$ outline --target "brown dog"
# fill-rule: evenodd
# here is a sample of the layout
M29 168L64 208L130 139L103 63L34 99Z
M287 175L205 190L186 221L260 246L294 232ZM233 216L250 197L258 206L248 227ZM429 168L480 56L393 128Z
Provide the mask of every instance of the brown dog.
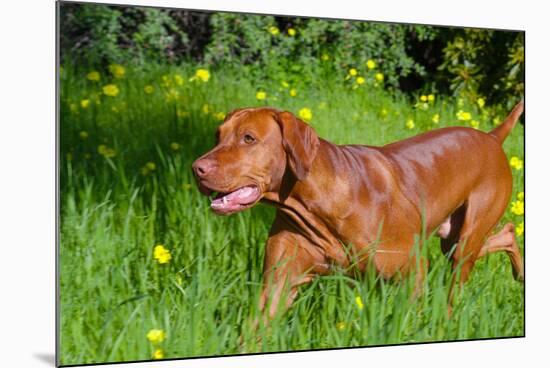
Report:
M261 296L260 309L264 311L270 300L269 317L275 315L280 301L287 306L291 304L299 285L309 282L314 276L329 273L331 263L346 267L353 261L362 270L369 261L384 278L417 270L417 282L421 283L428 261L414 257L415 237L437 231L443 251L451 256L461 284L466 280L477 259L488 253L504 250L509 255L516 278L523 279L523 262L515 240L513 224L506 224L499 233L488 237L505 211L512 191L512 176L502 144L523 111L523 103L519 103L502 124L489 133L462 127L443 128L380 147L353 145L336 145L318 137L312 128L289 112L280 112L271 108L249 108L234 110L217 130L217 144L212 150L195 161L193 167L201 192L207 195L218 192L210 205L215 213L227 215L249 208L261 200L278 208L267 242L264 269L264 289Z

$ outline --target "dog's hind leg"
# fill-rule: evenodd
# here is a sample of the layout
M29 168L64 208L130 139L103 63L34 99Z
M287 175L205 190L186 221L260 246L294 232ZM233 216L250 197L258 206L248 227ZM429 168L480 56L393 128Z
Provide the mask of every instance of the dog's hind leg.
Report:
M511 261L514 278L519 281L524 281L524 270L523 261L516 239L514 232L515 228L512 223L507 223L499 232L487 238L487 240L481 249L477 257L478 259L488 254L501 251L505 251L509 257L510 261Z
M453 268L453 273L452 280L449 292L449 313L451 313L453 301L454 288L457 280L461 286L467 281L476 261L480 256L482 247L486 242L487 237L505 211L509 197L510 187L495 188L491 182L484 186L478 187L476 191L472 192L466 202L466 207L463 225L460 230L460 234L458 242L452 254ZM496 237L492 244L495 244Z

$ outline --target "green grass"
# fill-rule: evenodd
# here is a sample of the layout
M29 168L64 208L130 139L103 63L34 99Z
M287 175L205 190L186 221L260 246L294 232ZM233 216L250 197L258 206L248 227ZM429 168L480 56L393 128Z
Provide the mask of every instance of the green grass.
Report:
M438 127L457 124L456 113L459 109L471 112L483 131L492 129L491 115L486 116L475 106L456 106L457 100L437 100L424 112L405 99L366 85L353 91L343 78L324 79L314 86L298 86L298 95L291 98L278 81L256 85L234 71L214 71L208 83L187 81L194 71L189 68L150 67L145 70L128 70L124 79L114 80L121 92L117 97L101 96L101 87L109 82L104 74L100 83L86 80L86 71L67 67L61 74L61 158L60 173L61 225L60 262L61 364L71 364L150 359L155 348L145 337L151 328L165 329L168 338L159 345L167 358L389 344L524 335L523 285L513 280L510 264L505 254L495 254L478 261L469 281L458 297L452 318L447 318L447 298L451 268L439 248L439 239L429 238L423 248L431 264L423 295L414 301L410 299L412 280L383 282L372 271L353 279L341 272L317 279L310 285L301 288L293 308L273 322L270 329L261 329L254 335L247 324L258 312L256 307L260 286L265 242L275 209L262 205L229 217L217 217L209 210L209 201L198 193L191 174L190 164L213 145L215 128L219 123L212 114L244 106L269 105L296 112L306 106L313 111L312 125L322 137L337 143L383 144ZM507 155L523 158L523 126L518 125L505 143ZM152 257L155 244L163 244L173 254L170 263L160 264ZM168 75L178 95L177 101L167 101L161 76ZM523 170L514 170L514 196L523 189ZM100 144L115 150L117 156L106 158L97 152ZM259 87L268 92L267 101L256 101L255 94ZM156 169L144 176L141 171L147 162L153 162ZM524 219L507 212L503 220L518 223ZM185 82L179 87L173 79L174 72L184 76ZM143 87L148 84L155 86L153 94L144 94ZM415 129L404 127L408 118L414 119ZM83 98L92 101L86 109L79 105ZM365 308L360 309L354 300L360 295ZM440 114L440 124L433 124L432 115ZM177 151L171 148L172 141L181 145ZM79 137L82 131L89 133L86 139Z

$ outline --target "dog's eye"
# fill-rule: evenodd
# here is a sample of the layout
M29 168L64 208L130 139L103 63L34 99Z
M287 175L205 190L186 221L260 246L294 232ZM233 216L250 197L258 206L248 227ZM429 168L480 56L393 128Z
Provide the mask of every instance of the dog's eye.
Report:
M243 138L243 141L247 144L251 144L255 142L255 138L251 135L249 134L245 134Z

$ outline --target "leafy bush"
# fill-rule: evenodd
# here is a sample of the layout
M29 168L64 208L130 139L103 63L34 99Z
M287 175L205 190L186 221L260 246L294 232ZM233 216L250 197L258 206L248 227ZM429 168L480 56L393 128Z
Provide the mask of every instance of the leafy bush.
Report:
M146 62L164 60L175 61L172 50L179 44L185 44L189 41L187 35L180 30L175 20L171 18L166 10L147 8L128 7L124 8L109 6L86 4L70 4L62 3L60 12L61 56L62 61L69 59L76 63L83 63L92 65L105 64L114 62L142 64Z
M441 77L450 79L449 87L453 94L464 97L472 101L486 97L492 102L505 101L506 109L510 109L524 94L524 40L523 33L476 29L465 29L463 30L455 30L449 38L447 45L443 50L444 57L439 69L442 73Z
M213 67L234 67L261 83L274 80L294 85L319 83L330 74L340 75L345 79L405 92L444 93L452 94L475 103L480 97L507 110L523 96L524 64L524 44L523 33L478 29L468 29L290 17L286 17L132 7L121 7L91 4L61 4L61 60L98 67L114 62L140 65L168 63L178 65L188 61Z
M117 8L105 6L99 6L75 4L62 4L60 14L60 43L62 55L62 61L68 58L81 62L88 60L92 63L99 63L107 60L112 61L121 60L123 57L123 51L119 42L122 28L120 20L122 13Z
M143 20L137 25L137 30L130 36L134 46L133 56L141 62L144 62L162 58L166 56L174 59L174 54L173 50L176 46L176 38L180 43L184 44L188 42L188 38L185 32L180 31L174 20L164 11L149 8L142 10Z
M286 80L290 79L313 80L323 70L346 72L352 68L367 72L366 61L373 60L384 75L388 86L399 87L399 77L406 76L413 71L422 75L426 72L423 67L409 56L406 51L406 43L413 30L423 38L435 37L436 33L435 28L420 26L408 26L360 22L297 18L218 13L212 16L211 23L213 31L211 40L204 58L209 63L243 65L257 74L266 74L277 79Z

